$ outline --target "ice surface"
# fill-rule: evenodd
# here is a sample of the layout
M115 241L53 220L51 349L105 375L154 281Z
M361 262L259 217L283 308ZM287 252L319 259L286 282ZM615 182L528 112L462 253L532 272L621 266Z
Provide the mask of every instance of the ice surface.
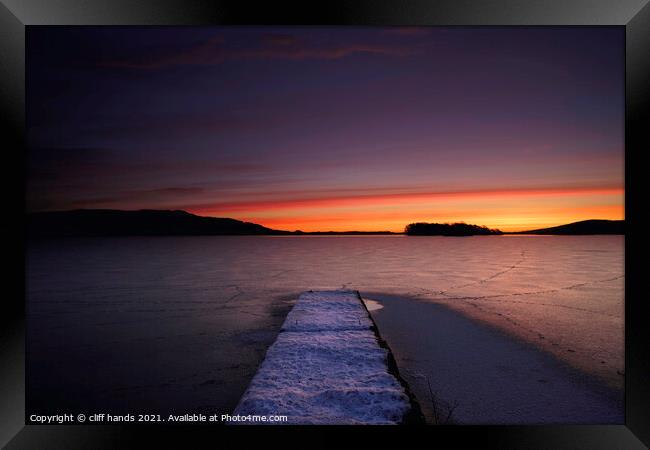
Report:
M425 417L432 423L436 423L436 414L444 424L449 412L451 422L459 424L485 425L504 424L624 424L624 393L606 387L530 344L514 339L492 327L486 327L442 305L398 296L378 295L374 297L385 307L372 313L383 338L389 342L401 374L418 400Z
M251 381L301 291L354 287L365 297L378 300L381 294L444 305L518 338L622 391L625 371L624 356L625 236L509 236L462 237L414 236L237 236L76 238L30 242L27 261L27 321L29 404L38 411L54 414L56 409L129 413L135 408L162 413L232 411ZM459 381L450 385L430 376L431 388L456 399L476 393L478 384L462 383L467 374L453 365L472 364L471 353L444 353L448 349L433 340L432 349L452 356L448 377ZM394 309L410 311L416 316L404 315L404 337L423 349L424 339L408 321L426 320L399 299ZM398 358L399 346L383 323L377 325ZM507 377L515 392L525 392L523 380ZM501 376L500 368L481 367L486 377ZM437 353L429 358L441 374ZM526 396L520 397L518 407L532 404ZM594 416L585 414L582 423L604 423L591 421ZM424 385L425 398L419 404L428 404L428 385ZM400 365L401 374L410 382L408 372ZM462 400L458 412L468 404ZM381 310L386 318L393 312Z
M399 382L387 369L386 361L387 351L379 346L366 310L357 294L351 291L304 292L286 319L280 334L268 351L265 359L234 412L235 415L287 415L289 424L398 424L410 407L408 398Z

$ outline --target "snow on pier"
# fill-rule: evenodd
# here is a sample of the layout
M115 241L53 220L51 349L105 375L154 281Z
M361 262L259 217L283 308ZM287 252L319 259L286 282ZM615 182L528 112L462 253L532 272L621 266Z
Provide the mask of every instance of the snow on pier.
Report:
M268 350L264 360L233 413L237 415L287 415L287 424L399 424L411 407L408 396L397 378L388 371L386 349L380 346L372 327L373 323L357 291L310 291L301 294L295 306L287 316L277 339Z

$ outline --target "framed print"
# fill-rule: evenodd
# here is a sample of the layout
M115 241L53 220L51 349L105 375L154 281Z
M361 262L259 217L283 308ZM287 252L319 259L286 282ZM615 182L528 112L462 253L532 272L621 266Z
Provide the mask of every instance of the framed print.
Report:
M133 448L208 444L241 445L250 437L308 442L315 437L335 443L342 435L401 442L410 435L447 443L502 448L646 448L649 442L648 347L640 238L644 175L640 158L648 144L648 2L430 1L317 2L305 5L162 1L158 2L6 1L0 6L5 167L5 308L3 331L2 444L9 448Z

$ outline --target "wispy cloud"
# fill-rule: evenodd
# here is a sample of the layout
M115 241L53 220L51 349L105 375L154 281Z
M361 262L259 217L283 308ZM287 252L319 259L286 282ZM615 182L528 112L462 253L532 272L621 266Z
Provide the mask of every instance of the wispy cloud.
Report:
M317 60L334 60L357 54L370 54L394 56L402 56L412 54L414 49L403 46L392 44L365 43L361 42L344 44L319 44L307 42L289 34L275 34L271 33L261 35L258 43L247 47L229 47L223 35L215 36L195 46L184 50L171 52L160 56L108 61L100 63L101 66L108 67L140 69L156 69L190 65L208 66L221 64L227 60L241 59L256 60L254 59Z
M107 206L118 207L121 205L134 205L141 208L152 207L149 205L164 205L171 202L186 201L193 197L201 195L206 192L205 188L199 187L193 187L174 186L151 189L129 190L117 192L113 195L98 197L78 199L71 202L69 206L73 208L82 208Z
M222 63L224 59L223 51L221 47L224 40L222 36L215 36L198 45L188 48L183 51L176 51L153 57L147 57L108 61L102 62L98 65L108 67L143 69L155 69L183 65L188 65L203 64L210 65Z
M516 198L584 196L623 195L625 190L619 186L586 186L582 187L558 188L540 188L465 190L449 191L431 191L384 193L374 194L368 193L358 194L351 192L346 195L330 195L314 196L310 198L282 198L257 201L240 201L218 202L192 205L192 210L205 212L216 211L242 212L266 210L289 210L305 208L333 208L345 206L391 205L403 205L407 203L426 203L435 204L443 201L464 199L481 200L488 199L511 200Z
M300 43L300 39L293 35L285 33L265 33L260 36L260 40L264 45L264 43L274 45L296 45Z

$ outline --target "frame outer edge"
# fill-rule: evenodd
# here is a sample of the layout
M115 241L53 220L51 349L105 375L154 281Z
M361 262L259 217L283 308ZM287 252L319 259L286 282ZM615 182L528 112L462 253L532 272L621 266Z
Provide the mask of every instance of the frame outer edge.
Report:
M643 323L648 319L644 304L643 267L644 247L631 243L632 238L636 238L637 244L641 235L641 219L638 208L640 192L647 179L646 174L640 172L648 169L642 162L641 155L646 154L650 144L648 129L650 122L650 114L648 110L648 102L650 98L650 29L650 4L646 4L630 21L626 26L626 188L625 214L627 226L626 235L626 261L632 263L626 266L626 298L625 307L626 325L625 329L626 353L625 361L626 369L625 397L626 401L626 427L647 445L650 445L650 415L647 408L650 403L650 385L647 378L650 373L650 342L647 324ZM637 209L632 209L635 202ZM636 192L632 189L635 185Z
M4 287L0 312L0 382L0 445L4 445L24 427L25 407L25 329L24 290L24 250L23 246L24 180L20 180L24 175L25 89L25 26L4 5L0 4L0 107L0 120L4 145L2 153L5 157L0 184L5 199L3 208L8 214L0 223L0 233L4 259L7 263L0 278Z

